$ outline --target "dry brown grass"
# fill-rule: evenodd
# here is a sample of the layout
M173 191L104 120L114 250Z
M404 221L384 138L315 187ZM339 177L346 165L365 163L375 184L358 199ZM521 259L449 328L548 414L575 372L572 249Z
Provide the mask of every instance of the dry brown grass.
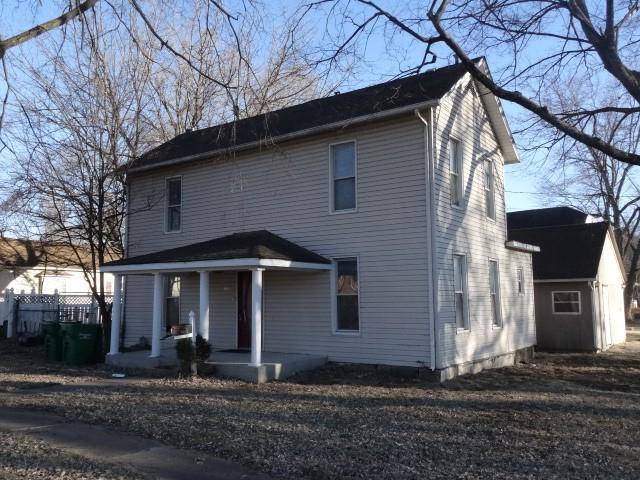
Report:
M114 428L150 437L172 445L199 449L272 474L292 478L624 478L638 478L640 466L640 341L636 339L601 355L541 355L534 364L498 370L458 379L441 388L416 379L401 379L376 369L332 365L287 381L257 386L238 381L214 379L136 378L124 383L104 386L104 378L109 375L100 368L70 369L43 362L36 351L17 350L7 354L6 344L0 347L0 404L50 410L76 420L110 425Z

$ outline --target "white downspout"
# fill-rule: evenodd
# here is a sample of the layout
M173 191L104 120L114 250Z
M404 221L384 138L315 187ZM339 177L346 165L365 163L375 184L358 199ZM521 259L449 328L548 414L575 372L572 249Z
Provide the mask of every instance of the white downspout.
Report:
M432 371L439 367L438 348L438 341L437 336L439 331L437 314L438 310L437 265L437 258L435 249L437 237L436 227L434 165L433 142L433 111L430 106L426 111L427 119L424 118L418 109L414 110L414 114L425 126L424 144L425 156L425 177L427 221L427 227L428 231L427 240L427 249L430 263L429 276L429 282L431 286L431 302L429 302L430 326L430 367Z

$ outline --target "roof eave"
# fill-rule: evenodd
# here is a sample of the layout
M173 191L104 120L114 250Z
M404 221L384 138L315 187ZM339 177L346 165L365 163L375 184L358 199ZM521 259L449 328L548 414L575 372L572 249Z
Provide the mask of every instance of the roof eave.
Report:
M231 147L222 148L191 155L176 158L153 164L130 168L127 173L136 173L208 158L224 153L236 152L258 148L271 145L275 142L282 142L319 134L342 128L358 125L394 117L407 113L413 113L416 109L420 109L437 106L440 102L440 99L421 102L397 108L352 118L286 134L272 137L238 145Z

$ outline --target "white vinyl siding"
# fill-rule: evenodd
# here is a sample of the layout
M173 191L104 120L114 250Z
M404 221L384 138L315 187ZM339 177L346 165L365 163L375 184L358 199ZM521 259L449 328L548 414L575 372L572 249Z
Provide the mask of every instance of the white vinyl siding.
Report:
M221 157L174 167L166 172L133 173L130 177L131 209L137 213L131 217L128 243L129 255L138 255L208 240L233 233L265 229L328 258L359 258L359 331L357 335L336 335L332 328L332 280L330 272L291 272L267 270L264 274L264 348L271 351L327 355L330 361L413 366L428 364L430 356L428 319L429 297L426 221L424 127L412 114L405 118L351 129L343 134L329 134L281 144L276 148L236 154L233 158ZM328 175L329 145L355 141L357 145L357 215L329 215L332 177ZM216 348L234 348L235 320L234 282L226 274L212 273L213 309L211 327L213 343ZM153 280L149 275L127 286L127 345L137 342L141 335L150 338ZM162 235L162 204L145 211L145 206L163 189L165 175L182 175L183 213L182 232L171 235ZM186 282L182 297L183 311L198 311L196 275L194 279L194 303L186 305Z
M490 259L489 264L489 293L491 308L491 313L493 325L498 327L502 325L501 314L500 287L498 262Z
M463 200L463 181L462 152L461 143L455 139L450 139L449 144L450 185L451 197L451 205L460 206Z
M485 204L486 216L494 221L496 217L495 200L495 190L494 167L493 162L489 160L485 160L484 164L485 178Z
M182 214L182 177L175 177L166 179L165 196L165 230L167 233L172 232L178 232L181 230Z
M554 291L552 294L552 312L555 314L576 315L580 315L582 310L581 307L581 295L579 291Z
M466 256L457 254L453 256L454 282L454 290L455 318L457 329L468 330L469 328L469 323L467 295L467 271Z
M347 142L338 144L331 145L331 163L332 185L332 212L350 211L355 210L357 205L357 173L356 146L356 142Z

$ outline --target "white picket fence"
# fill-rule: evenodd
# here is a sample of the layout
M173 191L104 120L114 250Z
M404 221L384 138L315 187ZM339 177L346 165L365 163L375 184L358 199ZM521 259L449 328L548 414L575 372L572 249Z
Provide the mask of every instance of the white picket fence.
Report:
M33 290L29 295L22 292L18 294L11 290L6 290L0 297L0 325L6 325L8 337L23 335L38 335L41 331L43 321L78 321L84 323L101 323L100 311L97 303L92 295L82 294L36 294ZM107 303L111 303L113 297L107 296Z

